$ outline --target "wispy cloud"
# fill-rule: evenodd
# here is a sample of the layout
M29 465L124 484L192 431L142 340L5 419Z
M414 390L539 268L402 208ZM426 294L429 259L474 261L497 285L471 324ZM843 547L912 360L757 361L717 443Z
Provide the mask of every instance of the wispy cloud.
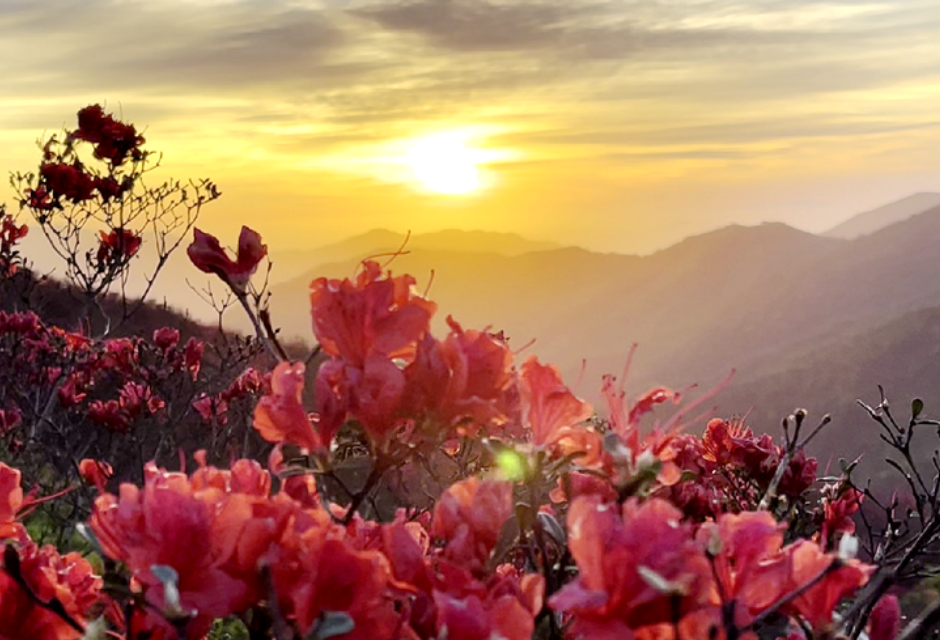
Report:
M295 185L319 170L324 185L330 170L344 171L343 160L429 128L464 124L502 131L491 142L520 148L518 171L537 171L540 162L595 161L611 175L620 167L679 160L732 168L773 149L777 173L788 156L794 158L790 171L804 170L807 156L824 154L820 145L893 135L897 139L866 148L872 159L923 157L937 141L936 114L940 108L940 50L935 45L940 19L935 0L878 1L874 0L437 0L45 0L0 0L0 138L8 145L12 134L54 128L84 100L103 100L132 109L135 117L196 156L228 153L232 167L281 175L293 165L304 168ZM580 189L612 190L610 178L589 187L591 176L578 175ZM863 171L863 152L852 159Z

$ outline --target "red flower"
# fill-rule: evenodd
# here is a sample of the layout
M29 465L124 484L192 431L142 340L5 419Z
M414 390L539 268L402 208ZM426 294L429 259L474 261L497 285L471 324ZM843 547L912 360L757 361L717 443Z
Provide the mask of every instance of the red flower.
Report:
M108 117L100 105L95 104L83 108L77 113L78 125L78 130L73 133L73 137L95 143L100 142L103 136L103 129Z
M154 331L152 339L153 343L164 352L177 346L180 339L180 332L176 329L168 327L163 327Z
M95 188L99 193L104 203L106 203L113 199L117 199L121 197L125 191L130 188L130 184L122 184L112 177L98 177L94 179L94 184Z
M308 636L320 615L325 612L341 612L353 619L354 627L342 637L346 640L368 640L393 637L403 621L388 593L391 576L387 560L379 551L361 551L354 549L329 523L309 527L301 533L285 535L272 550L268 557L275 587L283 614L296 621L304 637Z
M113 475L113 468L108 463L87 458L81 460L79 464L79 472L86 483L91 484L96 487L98 491L104 493L107 482Z
M414 356L417 342L428 332L430 319L437 305L411 292L415 281L411 276L382 277L381 267L377 263L368 261L355 281L320 278L311 283L310 292L314 333L324 351L331 356L343 358L353 365L362 368L368 355L377 354L392 358Z
M509 482L483 481L473 477L450 486L441 496L435 507L431 530L431 536L448 541L443 556L457 565L478 573L484 573L490 556L498 541L504 524L512 513L512 486Z
M302 401L305 373L305 367L303 363L290 364L282 361L275 368L271 378L271 393L262 397L257 403L254 413L254 427L265 440L276 443L291 442L311 451L322 450L332 439L333 433L324 434L323 438L314 429L307 413L303 407Z
M551 491L549 495L552 502L556 503L571 502L579 496L595 495L603 502L610 502L616 500L617 492L609 480L603 479L592 473L576 472L569 473L567 479L559 476L556 488Z
M126 433L129 429L132 422L132 418L126 410L125 411L117 400L112 399L106 401L96 400L89 403L87 413L89 420L106 428L106 429L120 433Z
M127 412L130 417L137 418L145 414L155 414L165 406L165 402L161 398L154 396L150 388L135 382L127 382L119 392L119 403L122 409Z
M0 539L15 538L23 531L22 525L17 520L17 514L24 508L24 495L21 485L21 472L17 469L10 467L4 463L0 462Z
M403 370L405 381L405 388L402 395L401 410L403 414L417 418L430 414L436 416L439 410L450 379L450 371L447 364L444 360L441 343L428 332L417 344L414 358Z
M716 418L709 421L701 441L705 459L723 466L742 466L744 459L744 447L746 442L753 438L753 433L741 420L730 421Z
M77 203L91 199L94 195L95 183L92 177L83 171L81 167L76 165L59 162L57 163L43 163L40 168L40 175L45 187L54 198L65 198L73 202Z
M436 590L433 595L437 613L438 637L443 637L453 640L488 640L494 638L502 638L506 640L529 640L532 636L534 629L533 615L515 595L489 596L484 599L475 594L469 594L461 598ZM532 575L536 579L541 577Z
M77 405L86 398L86 383L85 376L78 373L72 373L66 380L59 389L57 393L58 400L63 407L68 408L73 407Z
M736 472L743 472L758 483L762 490L768 486L776 472L784 453L783 448L775 443L770 435L756 436L742 422L713 419L708 422L702 442L705 460ZM791 459L778 488L781 494L787 496L798 496L808 489L816 480L817 462L815 458L807 458L804 451L800 450Z
M199 341L194 338L190 338L184 347L183 362L184 367L190 372L191 376L194 381L198 378L199 373L204 350L204 343Z
M787 593L799 589L824 574L822 579L784 607L785 612L800 614L815 631L827 628L831 625L834 610L841 600L866 584L875 567L862 564L856 560L844 561L831 554L826 554L816 543L806 540L800 540L784 549L791 565L791 573L785 587Z
M203 393L200 398L193 402L192 406L200 415L202 419L205 423L211 423L216 420L220 425L224 425L228 423L228 403L223 399L208 395Z
M534 355L524 363L519 373L519 386L521 399L523 424L530 429L532 443L538 446L569 445L563 447L563 456L579 449L573 448L581 444L590 445L591 438L585 434L594 433L580 425L594 413L591 405L577 398L563 383L558 369L552 365L541 365ZM597 445L601 444L597 436Z
M145 138L137 134L135 127L131 124L126 124L117 120L111 114L105 114L100 105L92 105L82 109L78 113L78 129L70 134L71 139L83 140L95 144L94 154L96 158L109 161L115 166L119 166L130 156L135 162L143 158L144 152L138 147L145 142Z
M140 236L128 229L114 229L109 233L101 230L99 246L97 254L97 260L100 265L118 266L123 264L137 253L141 245L142 240Z
M616 633L652 624L676 622L687 613L703 606L709 601L711 588L711 568L700 547L693 540L689 526L680 523L681 513L665 501L653 499L639 505L632 499L619 510L616 504L604 503L595 496L576 498L568 512L569 548L579 567L579 577L551 597L548 603L554 610L574 614L576 635L599 632Z
M32 209L39 211L50 211L57 207L57 203L53 201L52 195L47 188L41 186L34 189L27 189L25 192L26 198L25 205Z
M440 411L443 417L451 424L469 418L475 426L504 425L517 409L517 399L513 395L514 377L512 367L513 355L502 335L476 330L465 330L452 318L448 316L447 321L452 331L441 345L442 355L450 372L448 384Z
M0 436L5 435L14 429L20 424L22 417L20 411L15 409L11 410L0 410Z
M90 564L77 553L61 555L51 546L40 547L24 536L19 542L18 549L11 545L6 548L5 559L16 556L16 568L5 566L0 569L0 638L7 640L78 640L82 635L65 622L63 618L36 602L37 596L42 602L59 601L63 611L80 624L84 624L86 615L99 598L102 581L94 572ZM32 592L31 596L9 574L15 570Z
M897 597L889 593L879 600L872 611L869 622L868 636L870 640L895 640L901 631L901 611Z
M839 487L830 485L824 488L822 501L823 507L823 520L819 534L819 538L824 547L829 548L836 541L834 536L838 533L847 534L854 534L856 529L855 522L851 519L852 514L856 513L864 499L864 494L856 489L848 487L838 496Z
M405 379L401 370L384 355L372 354L366 358L362 369L349 365L341 358L323 364L318 371L316 383L318 413L320 417L320 430L324 439L333 437L350 415L356 418L376 442L382 442L393 430L399 422L397 414L405 386Z
M15 246L28 232L28 227L24 225L17 226L12 216L7 215L2 207L0 207L0 276L11 276L15 274L18 269L18 255Z
M118 496L104 493L97 498L90 524L108 557L124 562L141 586L148 601L160 612L176 608L196 614L188 629L190 639L199 638L209 630L212 620L242 611L254 604L260 596L257 568L259 559L286 520L286 514L277 517L277 505L269 504L267 499L234 490L234 480L219 486L199 478L215 475L203 470L192 481L181 473L169 473L148 462L143 488L122 483ZM178 573L179 602L168 602L162 584L152 570L153 565L167 565ZM250 491L257 491L257 479L246 482Z
M735 621L739 627L746 626L757 615L773 604L784 592L791 567L788 557L781 552L783 537L782 528L768 511L721 515L717 523L704 524L697 534L700 543L712 552L714 559L715 576L719 583L719 591L727 601L735 601Z
M243 225L239 238L236 260L232 260L220 244L217 238L203 232L199 228L194 229L194 242L188 246L187 252L193 264L201 271L215 274L225 282L237 293L244 293L251 277L255 272L260 262L267 254L267 246L261 243L261 235Z
M263 378L256 369L249 367L236 378L223 393L222 396L229 401L257 393L264 389L265 385Z
M236 493L265 498L270 495L272 481L269 473L263 469L258 461L246 459L240 459L233 462L230 470L219 469L206 464L206 450L199 450L193 454L199 467L192 475L190 479L193 489L199 491L214 488L227 493Z
M127 374L131 374L135 369L139 363L138 345L136 341L126 338L115 338L115 339L104 340L105 352L98 363L99 368L104 371L113 368L122 373Z

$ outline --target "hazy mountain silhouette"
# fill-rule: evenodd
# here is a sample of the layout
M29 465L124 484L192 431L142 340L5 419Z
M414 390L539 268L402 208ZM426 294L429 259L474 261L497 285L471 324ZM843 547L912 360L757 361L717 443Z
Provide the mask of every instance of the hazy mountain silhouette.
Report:
M619 373L633 341L641 345L627 384L629 392L640 393L654 383L680 388L695 382L709 388L735 367L738 376L718 398L722 413L750 411L755 428L778 432L780 419L797 406L808 406L817 416L827 411L837 414L837 423L817 443L853 451L878 446L877 432L854 402L861 395L876 403L877 384L882 382L899 405L909 401L909 395L920 394L940 412L940 341L940 261L933 252L940 242L940 211L938 207L852 240L817 236L778 223L749 227L733 226L697 236L649 256L601 254L575 248L550 249L514 255L415 248L391 262L393 272L414 274L421 290L432 280L429 295L441 305L436 330L443 336L443 318L450 313L465 326L504 329L517 349L534 339L536 343L526 351L558 364L572 384L583 373L578 392L595 400L601 373ZM318 266L301 277L275 286L272 311L286 334L312 338L306 301L308 284L314 276L347 277L356 271L355 259ZM868 430L846 449L847 424Z
M517 346L537 339L536 351L571 372L580 368L581 357L588 358L589 374L620 369L631 342L640 342L649 355L638 360L638 371L656 377L676 372L676 368L652 356L653 352L680 352L682 383L760 358L762 352L778 348L766 343L766 329L754 326L750 319L756 299L768 296L768 284L777 279L779 286L794 278L804 264L832 250L843 241L821 238L778 223L752 227L730 227L689 239L669 249L645 257L595 253L576 248L534 252L517 256L416 250L395 260L390 267L397 273L411 273L419 279L418 287L423 289L434 272L430 293L443 312L438 321L442 329L445 313L472 327L490 326L505 330ZM287 335L310 337L307 309L298 314L296 300L305 296L310 280L316 275L341 278L355 272L355 263L345 262L322 265L307 275L274 287L273 314ZM700 344L703 333L710 334L709 345ZM762 300L758 308L767 307L773 300Z
M923 192L914 194L902 199L859 214L829 230L824 235L835 238L852 239L869 234L928 210L940 205L940 193Z
M774 363L777 372L740 379L717 397L719 415L748 415L748 422L769 429L799 406L810 411L811 428L828 412L833 418L832 424L825 428L811 445L811 450L820 456L822 465L838 472L837 460L829 452L849 460L862 455L860 470L865 475L876 474L876 480L900 480L883 462L889 448L879 437L882 428L857 404L858 398L875 407L880 401L879 384L883 386L895 417L902 426L909 420L911 399L921 397L925 403L924 417L940 419L940 306L911 312L875 328L818 344ZM940 443L934 430L926 429L915 436L917 458L924 464Z
M477 230L463 231L452 229L411 236L383 229L376 229L340 242L309 250L278 253L272 275L272 282L284 282L307 272L313 266L331 262L359 261L367 257L393 253L404 248L404 251L422 250L456 252L490 252L508 256L513 256L535 251L557 248L557 243L527 240L517 234Z

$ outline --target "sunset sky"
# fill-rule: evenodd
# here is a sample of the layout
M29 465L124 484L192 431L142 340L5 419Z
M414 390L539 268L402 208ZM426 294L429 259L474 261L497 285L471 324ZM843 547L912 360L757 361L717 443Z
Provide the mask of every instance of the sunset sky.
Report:
M811 231L822 231L852 215L918 191L940 191L940 4L935 0L872 1L734 0L423 0L399 2L328 0L281 2L270 0L0 0L0 172L29 169L38 163L37 138L73 123L76 109L97 101L146 130L149 148L164 152L162 176L215 178L225 195L207 210L200 226L224 237L245 223L257 228L274 248L306 248L380 227L417 233L446 228L491 229L611 251L647 252L683 237L733 222L783 221ZM12 204L14 195L8 188L0 199Z

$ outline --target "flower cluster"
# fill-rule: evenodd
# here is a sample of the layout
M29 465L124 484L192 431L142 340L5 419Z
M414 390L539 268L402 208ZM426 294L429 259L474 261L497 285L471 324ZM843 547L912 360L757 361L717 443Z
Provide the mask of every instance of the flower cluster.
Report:
M659 386L631 399L611 375L601 381L604 417L566 385L558 368L531 356L519 362L504 333L466 328L449 316L443 338L431 334L437 305L418 292L410 275L393 275L369 260L353 279L318 278L310 284L311 323L320 347L305 360L281 346L264 303L266 289L251 280L268 251L258 232L242 227L234 257L190 218L176 218L175 238L195 232L187 253L197 269L217 276L251 317L255 338L225 336L212 344L169 327L126 333L92 332L90 314L72 331L32 311L0 310L0 433L10 457L25 461L22 472L0 461L0 640L197 640L220 637L220 620L243 638L289 640L836 640L917 638L938 608L901 631L902 604L893 588L929 574L940 543L940 480L927 481L914 470L904 478L915 493L907 522L921 521L920 530L898 526L899 498L881 501L851 483L852 463L841 462L841 476L820 478L798 435L805 413L795 412L796 436L760 435L741 420L712 419L705 405L724 383L687 401L686 393ZM79 111L77 129L47 143L38 175L28 175L24 201L46 233L71 248L76 221L99 215L98 245L84 253L90 271L70 271L90 309L103 312L107 287L140 252L142 229L113 214L131 195L147 155L137 130L94 105ZM884 402L870 413L886 428L887 438L912 466L910 438L923 407L916 404L910 426L898 427ZM18 259L14 247L26 230L0 212L0 271L13 276ZM864 502L884 511L884 530L857 556L856 521ZM75 150L87 144L104 171L89 170ZM219 194L209 182L197 198L194 210ZM43 483L45 496L23 490L23 476ZM41 543L51 532L64 551ZM63 253L73 270L78 263L74 249Z
M12 216L6 213L5 208L0 204L0 278L8 278L15 275L20 265L20 256L16 247L17 243L28 234L28 225L17 225Z
M145 185L141 177L153 168L152 153L143 149L145 141L133 124L125 123L96 104L81 109L77 115L77 126L40 142L42 158L37 171L13 174L11 181L20 198L20 207L29 211L56 255L65 261L64 275L87 299L95 299L108 292L110 286L127 272L132 258L138 255L145 234L152 239L155 258L147 279L151 283L196 221L202 206L220 196L214 184L207 180L186 183L171 181L155 186Z
M807 457L802 449L785 460L785 448L766 434L758 437L741 421L717 419L709 420L702 438L681 434L672 441L671 448L675 453L674 462L687 479L670 487L670 498L690 516L700 520L707 517L715 517L726 511L739 511L746 508L756 509L770 488L782 463L786 465L774 488L778 496L792 503L797 500L816 482L817 460Z
M39 183L26 189L24 204L37 211L63 210L63 202L78 204L97 198L106 204L112 200L119 199L133 187L134 174L121 174L122 165L129 159L136 164L143 161L148 154L140 148L146 140L137 133L134 125L117 120L113 115L105 113L101 105L91 105L80 110L77 117L78 128L66 133L64 149L59 149L59 141L55 136L43 145L43 161L39 169ZM93 157L105 163L107 171L103 174L98 174L87 166L73 150L77 142L83 142L93 145Z
M682 513L670 503L655 498L640 505L633 498L620 508L593 497L576 498L569 511L570 550L580 569L580 577L559 591L549 602L554 609L573 615L573 637L669 637L670 629L678 628L681 638L717 638L730 627L743 633L737 637L754 639L768 611L801 620L814 634L828 634L834 627L833 610L840 600L865 584L874 568L824 551L812 541L802 540L784 547L781 527L768 512L727 513L695 530L691 524L682 522Z
M280 491L272 493L272 476L253 460L237 460L228 472L205 465L204 455L196 454L201 466L189 476L147 466L143 488L125 484L118 495L103 493L97 500L90 524L105 554L128 567L135 598L148 604L131 622L134 634L169 633L183 627L187 638L201 638L215 618L244 613L271 597L285 622L305 636L331 620L342 619L351 638L437 638L449 627L456 636L485 639L495 631L512 640L524 640L532 635L534 615L541 610L542 588L540 576L526 575L509 565L486 567L503 527L511 512L511 485L473 480L452 487L442 498L428 528L402 515L385 526L357 519L343 527L316 498L316 489L307 481L283 482ZM474 629L464 628L471 619Z
M154 386L161 386L170 378L181 376L195 380L200 369L204 344L192 337L181 349L178 345L179 335L175 330L162 329L156 331L152 341L140 339L118 338L96 342L87 341L81 345L81 358L74 362L68 374L63 376L57 395L61 406L78 411L86 411L90 420L112 431L126 432L140 416L158 414L166 403L154 390ZM116 397L101 397L101 389L117 388Z
M138 134L134 125L117 120L110 114L105 113L102 107L96 104L81 109L78 113L78 128L69 135L70 139L84 141L94 145L94 155L97 159L106 161L117 168L128 159L138 163L146 155L139 147L146 142L144 137Z
M305 364L280 361L268 376L251 367L216 394L203 393L191 406L207 421L225 424L229 403L260 396L254 409L253 428L275 446L266 469L254 459L235 459L227 470L208 464L206 451L196 453L197 468L190 473L145 465L142 486L124 481L115 494L107 492L114 470L105 460L82 460L80 476L99 492L90 515L91 538L107 561L107 583L124 585L103 593L101 579L74 557L38 554L25 542L17 548L21 561L6 559L12 590L22 589L30 561L52 563L69 587L48 597L35 590L34 604L57 624L34 637L71 640L97 611L101 624L126 638L201 639L219 618L241 618L259 637L440 638L527 640L537 634L573 639L613 638L688 640L831 637L843 627L836 608L867 584L875 568L852 557L851 519L861 497L843 484L827 484L814 494L816 461L736 422L709 420L701 437L690 432L687 416L709 393L644 429L641 422L661 404L680 405L680 394L660 387L629 401L610 377L603 388L611 409L605 421L565 385L557 368L531 357L517 366L503 335L465 329L449 318L449 336L437 341L429 331L435 305L415 293L410 276L387 277L371 262L355 280L317 280L310 286L315 331L328 358L316 371L316 412L304 406ZM114 432L126 432L140 417L168 411L158 390L169 378L197 379L203 347L164 327L149 339L121 338L99 341L49 329L32 314L0 315L0 326L46 358L59 350L72 354L70 367L44 373L60 379L59 402ZM387 471L415 465L435 450L459 462L483 439L485 456L443 489L425 512L403 506L389 522L371 521L358 512ZM316 476L335 473L332 452L338 431L358 424L368 439L372 467L364 487L338 499L321 493ZM894 640L899 614L890 597L869 610L877 640ZM0 519L8 536L25 535L16 517L27 503L15 477ZM785 544L791 504L819 504L799 523L816 529ZM785 499L782 509L761 510L762 499L773 492ZM316 455L295 457L287 459L289 444ZM2 419L16 430L20 417L11 409ZM96 397L107 379L117 397ZM219 275L236 289L246 284L223 271Z
M78 637L87 619L101 603L103 583L89 562L78 553L61 554L51 545L41 546L33 541L19 520L23 512L31 506L33 499L22 492L20 472L0 462L0 542L5 546L0 567L0 637L14 639L24 638L64 640Z

